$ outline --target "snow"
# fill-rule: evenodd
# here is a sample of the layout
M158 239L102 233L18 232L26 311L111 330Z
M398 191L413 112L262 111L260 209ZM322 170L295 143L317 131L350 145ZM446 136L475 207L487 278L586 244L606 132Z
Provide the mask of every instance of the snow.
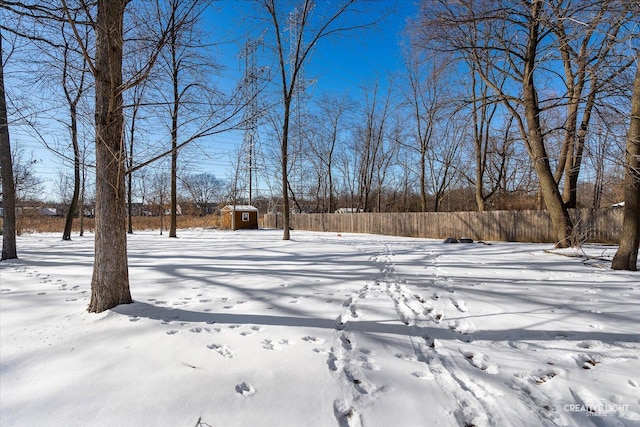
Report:
M0 262L0 426L427 426L640 426L640 273L608 270L615 247L590 246L584 252L598 256L591 260L547 251L550 245L517 243L447 244L435 240L366 235L292 231L292 241L281 241L281 230L214 231L188 229L175 240L147 231L128 238L131 291L136 302L99 314L87 313L93 257L93 238L85 237L63 242L57 234L37 234L18 237L20 260Z

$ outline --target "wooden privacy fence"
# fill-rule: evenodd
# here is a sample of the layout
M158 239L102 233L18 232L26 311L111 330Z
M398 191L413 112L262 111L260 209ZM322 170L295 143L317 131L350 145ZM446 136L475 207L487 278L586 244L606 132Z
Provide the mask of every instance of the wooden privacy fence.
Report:
M552 231L551 222L548 212L544 210L523 210L525 211L449 212L399 213L291 214L290 225L292 229L315 231L363 233L439 239L468 237L475 240L533 242L549 242L554 244L557 240ZM593 243L618 243L622 222L623 208L609 208L605 209L579 209L569 210L576 227L574 234L579 241ZM265 214L263 222L264 228L277 228L282 227L281 215Z

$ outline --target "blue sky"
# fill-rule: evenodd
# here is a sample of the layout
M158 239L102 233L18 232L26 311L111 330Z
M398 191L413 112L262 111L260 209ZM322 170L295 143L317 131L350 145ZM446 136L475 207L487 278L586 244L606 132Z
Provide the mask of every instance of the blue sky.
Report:
M361 96L363 84L371 87L377 78L383 85L388 76L401 71L403 67L399 42L408 18L414 17L418 10L415 0L363 0L360 6L365 13L340 22L342 26L357 25L379 19L378 25L366 29L356 30L323 39L318 43L305 67L305 78L316 80L309 92L315 97L326 91L349 95L356 99ZM245 41L247 32L258 33L271 30L271 23L266 21L260 22L255 19L259 14L266 19L265 12L256 8L256 2L249 0L218 0L204 13L205 30L212 33L214 42L224 41L218 47L220 61L225 68L224 75L234 81L241 77L243 71L238 54ZM207 141L199 141L202 151L196 148L185 150L183 159L196 157L198 161L194 163L191 172L212 172L222 179L229 179L228 165L242 138L241 133L216 135ZM45 199L55 199L59 198L56 186L61 172L72 174L72 166L50 153L16 128L12 135L12 144L23 147L25 156L29 157L31 153L38 162L34 167L36 172L45 182ZM259 65L275 66L274 58L269 58L270 52L265 48ZM321 8L331 0L317 0ZM66 139L59 134L59 139Z
M304 67L304 79L316 81L306 92L315 98L326 92L348 95L357 100L363 96L363 86L372 87L377 79L384 88L388 77L401 72L404 68L401 49L401 37L409 18L414 18L418 11L418 3L413 0L365 0L358 4L362 13L345 15L339 23L341 27L359 26L366 22L378 21L376 25L333 35L319 41ZM273 28L265 11L258 8L257 2L249 0L219 0L205 14L206 29L214 33L214 37L225 42L218 46L222 62L234 82L242 75L243 69L238 54L247 39L247 33L258 35L265 32L265 46L273 41ZM226 179L229 174L223 170L242 138L241 134L225 134L216 136L210 145L216 150L222 149L222 154L207 163L197 162L194 166L200 172L212 171L219 177ZM257 65L277 67L276 60L269 48L263 47ZM328 0L317 0L319 5Z
M372 21L379 20L378 24L365 29L359 29L339 34L320 40L305 66L305 78L317 80L318 90L350 91L364 84L371 83L377 78L382 80L403 68L401 52L399 45L401 34L406 25L407 19L415 16L418 10L416 0L364 0L359 7L364 13L346 15L340 22L340 26L353 26ZM257 8L255 1L219 0L206 12L206 21L210 23L209 29L228 41L220 50L228 55L225 62L230 70L238 68L238 61L235 57L245 40L243 36L248 30L258 34L266 30L268 39L273 30L269 22L258 22L257 17L266 18L265 12ZM318 0L319 5L324 0Z

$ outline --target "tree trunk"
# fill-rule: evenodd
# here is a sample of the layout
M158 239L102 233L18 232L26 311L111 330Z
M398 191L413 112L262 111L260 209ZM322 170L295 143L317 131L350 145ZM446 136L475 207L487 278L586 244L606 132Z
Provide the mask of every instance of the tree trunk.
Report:
M15 193L15 185L14 181L7 113L3 69L3 62L2 36L0 33L0 168L1 172L3 195L2 193L4 217L3 218L3 240L1 260L12 259L18 258L17 254L16 237Z
M612 263L612 270L624 270L637 271L638 250L640 245L640 65L637 65L632 98L631 117L630 125L626 147L626 153L624 187L625 201L623 223L619 246ZM636 61L640 61L639 55Z
M132 216L133 218L132 196L133 188L132 190L133 178L133 174L129 173L127 176L127 219L128 217L127 226L127 234L133 234ZM129 145L129 155L127 161L128 169L132 169L133 165L134 143L136 121L137 111L137 104L133 109L131 120L130 138Z
M170 185L170 222L169 237L177 238L177 154L178 156L176 140L172 138L171 170Z
M285 94L284 107L285 109L284 114L283 131L281 147L282 186L283 196L283 240L290 240L290 213L288 175L288 145L289 123L290 110L291 96L287 97Z
M540 122L540 112L534 80L534 72L536 64L536 53L538 45L540 18L540 9L543 3L541 0L537 0L532 3L532 19L529 30L529 36L526 55L524 59L523 86L523 99L528 132L527 139L529 152L539 179L542 196L546 207L549 212L557 242L555 247L571 247L571 236L573 225L567 209L563 201L552 172L544 143L544 138Z
M126 233L124 141L123 142L122 69L123 22L125 6L129 0L98 0L96 39L95 95L96 99L96 155L95 250L91 300L87 310L98 313L119 305L132 302L129 286Z
M421 146L420 153L420 179L420 212L427 212L427 200L426 177L426 152Z
M170 189L170 224L169 237L177 238L177 173L178 141L178 118L180 102L179 81L179 73L180 67L177 55L177 50L178 46L175 13L175 7L172 7L170 34L170 45L172 64L173 105L171 112L171 141L172 147L171 156Z
M568 121L568 126L571 126L571 130L567 132L565 144L568 148L568 152L566 157L564 189L563 192L563 200L567 208L571 209L577 207L578 180L582 163L582 159L592 111L595 106L596 98L596 90L591 88L585 107L580 127L576 131L577 124L577 107L572 107L575 111L570 110Z
M86 175L85 152L83 152L83 157L81 173L82 175L80 198L80 205L79 228L79 236L83 238L84 232L84 226L85 204L85 197Z
M71 240L72 225L74 216L77 209L80 190L80 182L81 178L80 173L80 155L77 131L77 111L76 106L72 104L70 107L71 129L71 136L74 155L74 188L72 197L67 214L63 233L62 240Z

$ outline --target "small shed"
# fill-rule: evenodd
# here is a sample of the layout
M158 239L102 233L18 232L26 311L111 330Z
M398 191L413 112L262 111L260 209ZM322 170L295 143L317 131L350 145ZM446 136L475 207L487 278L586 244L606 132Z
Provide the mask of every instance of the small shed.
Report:
M221 209L221 222L222 228L234 230L243 229L258 229L258 210L256 207L249 205L227 205Z

